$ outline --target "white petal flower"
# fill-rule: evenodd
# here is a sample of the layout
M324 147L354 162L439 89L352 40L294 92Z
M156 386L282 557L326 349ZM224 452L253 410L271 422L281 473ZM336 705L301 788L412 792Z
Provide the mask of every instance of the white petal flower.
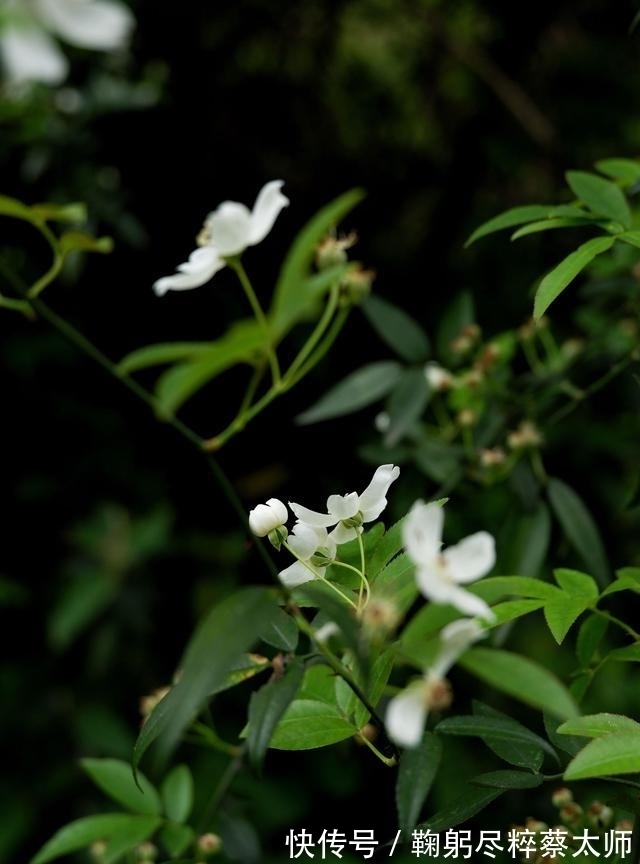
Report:
M60 84L68 74L68 62L49 34L53 34L75 46L110 52L125 46L135 23L132 13L125 5L115 0L33 0L29 3L4 0L7 16L0 38L0 52L7 77L12 84L22 84L37 81L52 85Z
M440 648L431 666L425 673L422 679L413 682L396 696L391 699L387 707L385 723L389 737L399 746L410 748L418 746L421 740L430 708L444 707L449 696L449 691L444 679L449 670L463 653L476 641L484 635L484 630L477 621L469 619L459 619L444 627L440 634Z
M436 603L449 603L467 615L478 615L492 621L494 616L489 606L481 599L458 586L475 581L490 571L495 562L495 540L488 532L478 532L443 551L441 538L444 516L442 508L437 504L417 501L407 516L403 526L403 539L407 553L416 566L416 580L423 595Z
M301 522L297 522L288 538L287 543L291 551L298 559L291 565L283 570L279 574L280 581L289 588L295 587L323 576L324 572L335 556L336 548L335 542L324 528L317 528ZM322 563L317 562L318 557Z
M271 498L264 504L260 504L250 511L249 516L249 525L253 534L259 537L263 537L269 534L273 530L286 524L288 513L286 507L279 499Z
M112 51L124 46L127 42L135 23L132 13L126 6L113 0L36 0L35 7L43 23L67 42L76 46L105 51Z
M209 214L197 239L199 246L190 256L188 261L178 266L179 273L156 280L153 286L155 293L160 296L171 290L187 290L204 284L226 265L226 258L241 254L247 247L259 243L267 236L281 210L290 203L281 191L283 181L275 180L267 183L261 190L251 211L243 204L226 200L213 212Z
M331 495L327 500L327 514L319 513L292 502L289 505L299 520L311 526L325 528L336 525L331 535L337 544L342 544L356 537L362 530L362 524L377 519L387 505L386 495L391 484L399 476L400 468L391 464L384 464L376 470L371 481L365 490L359 496L355 491L344 495Z
M453 383L454 377L452 373L433 360L425 364L424 373L425 377L428 383L433 390L439 391L448 389Z

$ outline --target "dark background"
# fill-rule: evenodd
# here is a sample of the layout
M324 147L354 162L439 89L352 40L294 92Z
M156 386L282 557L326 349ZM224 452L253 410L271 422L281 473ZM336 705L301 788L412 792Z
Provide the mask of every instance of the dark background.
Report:
M381 0L209 3L184 0L179 4L131 3L138 22L130 58L116 61L69 49L75 63L70 84L90 93L80 113L61 112L49 92L38 92L27 106L3 109L2 158L5 193L25 200L87 200L94 232L114 236L116 250L109 256L87 256L46 292L46 300L114 360L147 343L216 338L237 315L247 313L230 270L202 288L155 298L150 285L187 258L206 214L226 198L251 204L264 182L279 177L291 202L266 241L243 258L260 295L267 298L282 257L299 228L319 207L352 186L368 193L342 226L359 232L356 257L377 272L374 290L418 319L430 335L447 302L463 287L473 292L482 326L489 334L527 320L533 280L572 247L572 236L540 236L513 246L502 236L463 251L464 240L478 223L513 205L561 200L565 169L589 169L599 157L639 155L638 34L630 31L636 3L570 0L534 4ZM24 861L65 821L93 810L100 800L75 765L83 755L128 757L138 724L138 696L168 681L198 614L237 583L269 579L200 454L109 376L41 320L31 323L7 312L0 319L3 478L6 504L0 573L14 585L0 611L6 661L0 673L4 778L0 800L0 861ZM375 411L369 409L331 424L297 427L293 418L351 370L390 354L357 308L332 352L300 388L273 405L218 456L247 509L272 494L319 508L329 492L365 488L372 468L353 459L356 446L371 433ZM373 786L367 824L394 827L392 788L366 754L349 747L315 757L269 754L262 783L241 779L249 815L266 844L282 850L285 830L313 819L312 808L352 826L347 803ZM52 636L56 610L79 572L104 574L114 587L110 601L62 641ZM233 373L184 407L183 419L206 437L222 426L237 384ZM18 263L26 281L47 266L46 249L27 231L8 225L3 244L25 249ZM107 99L96 83L101 76L130 83ZM556 306L561 327L569 307L564 298ZM582 465L563 465L585 482Z

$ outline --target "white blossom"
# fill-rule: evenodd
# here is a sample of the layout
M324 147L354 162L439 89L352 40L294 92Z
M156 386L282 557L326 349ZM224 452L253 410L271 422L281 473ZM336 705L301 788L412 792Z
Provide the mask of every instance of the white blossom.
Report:
M433 390L440 391L445 390L452 386L454 379L453 374L435 361L429 361L424 368L424 374L428 383Z
M362 524L376 520L387 505L386 495L391 484L399 476L400 468L391 464L384 464L376 470L371 481L365 490L360 494L353 492L343 495L331 495L327 500L327 513L325 514L310 510L298 504L290 502L289 505L299 520L311 526L326 528L336 525L331 535L337 544L342 544L356 537L362 530Z
M116 0L0 0L0 11L5 19L0 36L0 53L7 78L12 85L21 85L37 81L52 85L60 84L67 77L69 65L54 36L74 46L109 52L125 47L136 21L128 7Z
M279 579L286 586L290 588L296 587L317 578L322 578L326 569L335 558L336 550L336 542L323 527L314 527L303 522L296 522L287 540L287 546L297 559L294 563L279 573Z
M240 202L226 201L208 216L197 239L198 248L191 253L187 262L180 264L175 275L159 278L153 285L154 292L160 297L170 290L187 290L203 285L226 265L226 259L241 254L246 248L262 241L271 230L280 211L290 203L280 191L284 181L274 180L264 185L258 195L252 211Z
M424 674L422 678L409 684L405 689L391 699L386 710L385 723L389 736L397 745L407 748L417 747L421 740L429 711L433 708L447 707L450 700L449 690L444 679L449 670L472 643L484 635L484 631L480 623L472 619L459 619L444 627L440 634L440 648L431 666Z
M273 530L286 524L288 517L288 512L285 505L278 499L272 498L264 504L260 504L250 511L249 516L249 525L253 534L259 537L267 536Z
M480 598L459 586L475 581L488 573L495 563L495 542L491 534L481 531L467 537L455 545L443 550L441 540L444 517L444 512L441 506L435 503L426 504L418 500L409 512L403 524L403 539L407 554L416 566L416 580L421 593L435 603L449 603L465 614L481 616L488 620L494 620L494 615L488 605Z

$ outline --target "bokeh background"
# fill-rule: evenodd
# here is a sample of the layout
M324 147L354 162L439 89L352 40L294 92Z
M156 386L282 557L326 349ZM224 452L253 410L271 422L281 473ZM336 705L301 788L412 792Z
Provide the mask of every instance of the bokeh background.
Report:
M349 188L361 186L367 195L342 226L358 232L357 258L376 272L374 291L409 312L431 336L445 307L462 288L472 292L482 328L492 334L527 321L535 278L572 248L574 236L546 233L511 246L504 235L463 250L465 240L477 224L512 205L567 200L562 178L567 169L589 170L600 157L640 155L639 41L633 0L543 0L534 4L469 0L241 0L233 4L130 2L138 23L129 54L111 58L69 47L73 72L62 90L36 86L27 99L3 98L0 146L4 193L31 203L42 200L88 202L92 231L114 237L114 253L79 258L46 293L47 302L115 360L145 343L213 339L244 309L232 273L225 271L206 287L157 299L150 285L186 258L206 214L226 198L251 204L263 182L280 177L291 201L268 240L244 256L259 293L268 297L282 256L299 228L318 208ZM140 722L139 697L168 682L196 619L237 584L268 580L239 520L200 455L113 379L41 320L0 315L4 509L0 563L1 713L0 862L25 862L60 825L105 803L76 765L80 756L128 757ZM218 455L220 463L247 508L272 495L320 507L328 493L366 486L372 466L354 456L373 431L374 407L332 422L300 427L293 419L347 373L390 352L357 308L333 350L298 390L276 403ZM321 754L269 754L262 778L240 777L234 807L265 851L244 850L245 860L284 860L286 830L303 824L342 828L373 827L394 834L393 785L386 770L351 743ZM578 420L557 440L557 463L590 504L607 538L622 533L608 505L614 475L625 471L607 452L608 402L604 398L593 408L595 459L566 444L583 431ZM237 386L232 373L186 406L182 417L204 436L218 430ZM47 266L47 249L28 229L3 224L2 253L28 282ZM415 493L430 497L435 486L410 475L390 504L391 520ZM215 776L221 763L185 749L200 777ZM465 760L484 757L453 749L440 796ZM246 692L220 702L234 732ZM507 800L510 819L536 815L516 792ZM612 548L608 548L616 564L629 563L634 545ZM570 300L560 300L555 314L561 327L570 322ZM355 826L354 807L363 800L368 826ZM482 827L494 827L503 814L490 811Z

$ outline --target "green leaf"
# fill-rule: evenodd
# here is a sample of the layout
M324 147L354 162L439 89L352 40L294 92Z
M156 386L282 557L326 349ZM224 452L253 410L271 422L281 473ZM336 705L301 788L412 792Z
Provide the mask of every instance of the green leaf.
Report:
M439 734L478 737L487 742L505 742L523 744L531 753L531 748L544 751L555 757L555 751L545 739L532 732L524 726L506 715L491 714L485 713L479 714L454 716L441 721L434 730Z
M137 776L137 786L133 775L132 766L128 763L120 760L107 758L103 759L86 758L79 761L85 772L102 791L115 801L127 809L135 813L147 815L160 815L161 811L160 798L156 790L152 785L140 772Z
M564 568L557 568L554 572L554 578L566 594L573 598L580 599L587 603L592 603L597 600L599 593L596 582L587 574L572 569Z
M511 740L500 737L487 736L483 738L485 744L500 758L509 763L536 773L540 770L544 760L544 748L530 738L530 731L507 715L477 700L473 700L473 712L476 716L492 718L499 718L512 728L529 732L529 736Z
M550 219L554 216L584 215L583 211L575 207L563 208L550 205L526 205L510 209L484 223L476 229L465 243L466 248L478 239L489 234L519 225L540 220Z
M179 361L196 360L211 351L212 342L196 343L183 342L181 343L164 343L147 346L136 350L125 356L120 362L117 367L119 373L125 375L145 368L172 363Z
M606 632L608 625L608 621L604 618L596 614L590 614L582 623L579 630L576 645L576 654L580 664L583 668L587 668L593 660L599 645Z
M320 748L349 738L358 733L357 728L345 719L334 705L314 700L298 699L290 704L277 726L270 743L270 748L285 750L302 750Z
M109 573L100 571L91 573L84 570L63 586L60 596L49 616L47 624L47 633L49 641L54 650L62 651L69 647L81 633L89 627L113 601L118 594L119 586Z
M379 361L366 365L353 372L332 388L312 406L295 418L297 423L303 425L349 414L380 400L389 393L401 377L402 371L401 365L394 361Z
M591 738L597 738L614 733L629 733L640 735L640 723L625 715L602 712L596 714L577 717L563 723L556 729L559 734L573 735Z
M560 591L556 586L542 580L524 576L497 576L486 578L472 586L474 592L488 602L493 602L503 596L527 597L545 600L562 595Z
M50 861L88 847L97 840L116 842L125 849L131 848L150 837L163 821L157 816L132 815L119 813L112 813L86 817L73 821L59 830L40 850L31 860L30 864L46 864Z
M590 741L573 759L566 768L564 775L565 780L576 780L610 775L629 774L640 772L640 727L635 730L626 729L625 731L608 734Z
M425 822L416 826L416 830L429 831L438 833L454 827L465 822L482 810L507 790L502 788L501 789L482 787L467 786L466 790L453 801Z
M492 608L495 618L488 627L492 629L505 623L516 619L539 609L543 607L544 601L537 599L519 599L517 600L505 601L493 606Z
M400 760L395 792L399 827L405 836L410 836L415 826L426 798L439 768L442 754L442 746L438 736L426 731L419 746L403 753Z
M173 859L184 852L195 839L195 832L190 826L171 822L166 822L158 833L162 844Z
M558 721L557 717L553 717L543 711L543 719L545 730L551 744L558 749L573 757L584 745L583 741L580 737L560 734L558 730L562 724Z
M403 548L403 540L402 533L403 519L400 519L387 529L382 537L374 549L368 560L368 571L370 575L370 583L375 582L375 578L380 572L394 557L400 553Z
M551 672L531 659L503 650L474 647L465 653L458 661L461 666L480 679L527 704L548 712L563 719L574 717L579 713L577 706L566 688Z
M177 683L157 705L143 726L135 746L133 764L136 769L141 758L153 741L161 735L163 756L174 747L184 730L193 720L211 693L223 681L239 655L248 650L256 639L261 624L275 602L270 590L259 587L247 587L236 592L214 608L198 626L187 647L180 668L180 677Z
M513 233L510 239L513 241L522 237L545 231L569 227L581 227L594 224L594 219L584 215L580 217L546 219L530 223L522 227Z
M604 549L597 526L584 503L574 490L561 480L552 477L548 482L547 491L550 504L568 539L600 586L606 585L610 578L609 570Z
M534 303L534 317L537 321L542 317L551 304L581 271L585 269L592 260L612 247L616 238L608 236L599 236L592 239L583 244L565 258L544 277L537 288Z
M270 611L269 617L263 623L260 628L259 636L265 642L282 651L291 652L295 651L298 643L299 632L294 619L279 606L274 606Z
M188 766L183 763L174 767L163 780L160 791L166 817L172 822L183 823L188 819L192 811L194 795L194 786L192 774Z
M553 597L545 603L544 614L551 633L560 645L570 628L582 613L595 605L598 597L598 588L594 580L589 576L578 571L566 569L556 569L553 574L563 590L561 595Z
M409 363L424 363L428 358L430 350L428 337L416 320L400 308L376 295L371 294L361 303L361 308L370 323L382 340L393 349L400 358Z
M600 160L595 163L597 170L615 180L619 181L623 186L628 187L640 182L640 163L626 158L607 158L609 159Z
M608 660L627 662L640 662L640 643L633 643L633 644L617 649L612 650L607 656Z
M0 215L18 218L30 222L38 228L38 217L29 206L16 199L6 196L0 195Z
M608 585L602 592L602 597L625 590L630 590L636 593L640 593L640 568L626 567L616 571L615 580Z
M542 784L544 780L543 775L528 772L505 769L481 774L471 778L469 782L473 783L480 786L486 786L494 788L507 790L536 788Z
M499 572L516 573L531 577L537 576L545 562L551 534L551 521L548 508L545 503L540 502L533 512L523 513L513 511L508 514L500 533L497 547L500 551Z
M462 474L460 467L464 452L462 447L425 435L418 443L413 455L416 465L426 476L438 483L450 483Z
M86 222L88 217L86 205L80 202L76 202L62 205L48 202L33 205L29 208L34 217L40 221L46 221L69 222L82 223Z
M210 345L209 350L191 361L174 366L160 376L156 386L156 395L161 413L165 416L171 416L191 397L211 380L227 369L239 363L254 364L264 347L265 335L258 322L251 320L238 322L222 337Z
M444 363L459 361L459 357L452 350L452 343L460 334L462 330L475 322L475 306L473 296L470 291L464 290L456 294L447 306L440 318L436 334L437 357Z
M604 179L594 173L579 171L568 171L565 175L567 182L574 193L592 212L617 222L628 228L631 223L631 213L628 203L624 194L616 184Z
M389 418L389 426L384 435L384 442L386 447L391 447L398 443L405 435L421 418L431 395L430 389L422 369L411 368L404 371L392 392L387 404L387 414Z
M209 694L210 697L218 693L236 686L241 683L253 677L267 669L271 666L271 661L267 658L258 654L248 653L243 653L232 662L227 673L222 680L218 681L215 687Z
M394 665L395 653L391 647L379 655L372 665L368 683L367 696L370 703L375 707L383 694L387 684ZM370 713L363 703L353 694L356 704L354 715L354 722L358 728L362 728L370 718ZM336 688L339 682L346 683L339 677L336 681Z
M620 233L616 234L615 239L628 244L634 247L640 247L640 231L636 230L634 231L627 231Z
M354 188L335 199L316 213L298 234L288 252L279 275L275 290L271 309L267 315L275 334L285 333L306 309L309 301L306 292L300 289L311 273L317 245L364 197L364 191Z
M289 663L282 678L269 681L259 690L251 695L249 706L249 722L247 740L249 760L255 769L260 767L274 731L283 714L295 697L301 684L304 673L303 663L297 657Z

